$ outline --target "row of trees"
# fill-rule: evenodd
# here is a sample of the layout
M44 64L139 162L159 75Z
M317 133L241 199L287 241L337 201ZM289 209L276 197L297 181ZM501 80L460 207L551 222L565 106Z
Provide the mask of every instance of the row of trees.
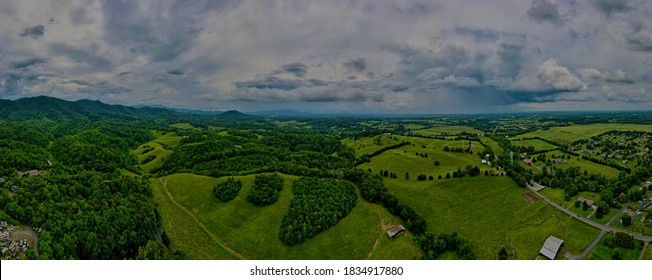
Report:
M354 206L357 198L355 187L351 182L337 179L321 179L309 177L303 177L293 183L292 188L294 196L291 202L288 211L282 221L279 236L281 242L289 246L300 244L321 232L337 224L337 222L348 214Z
M458 236L457 231L452 234L441 233L437 234L427 233L418 237L416 240L417 242L424 252L424 258L430 260L436 259L443 253L447 251L455 252L460 259L465 260L471 260L475 258L468 241Z
M394 215L398 216L407 223L407 227L412 233L419 234L425 232L427 225L426 220L420 216L410 207L406 205L400 204L398 198L389 193L387 189L384 185L380 176L374 176L362 173L358 175L354 180L357 180L359 188L364 199L370 202L383 205L388 211Z

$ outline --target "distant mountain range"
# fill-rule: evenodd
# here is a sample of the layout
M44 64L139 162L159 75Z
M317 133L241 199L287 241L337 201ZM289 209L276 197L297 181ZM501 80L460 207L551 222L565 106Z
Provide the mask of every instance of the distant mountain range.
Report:
M249 112L247 113L253 115L268 116L305 116L312 115L311 113L307 112L302 112L292 109L281 109L279 110L259 111L253 112Z
M170 119L192 117L191 114L200 117L229 118L248 118L255 117L234 110L223 112L213 112L197 110L179 109L173 109L162 106L148 106L132 107L120 105L110 105L97 101L88 100L68 101L56 98L43 96L23 98L16 100L6 100L0 99L0 119L9 120L20 120L41 119L45 118L53 120L78 120L95 121L101 119L127 119L136 120L145 118L152 119Z

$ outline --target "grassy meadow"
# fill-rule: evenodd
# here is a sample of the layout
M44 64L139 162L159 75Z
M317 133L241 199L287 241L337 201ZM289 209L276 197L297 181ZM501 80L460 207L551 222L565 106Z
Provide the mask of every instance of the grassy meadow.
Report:
M410 180L414 182L419 174L423 174L437 178L440 174L444 179L446 174L455 171L459 167L463 168L467 165L480 166L482 175L486 169L490 172L498 172L487 166L482 166L481 159L477 154L485 148L478 142L472 142L471 150L474 154L454 152L443 152L443 146L465 148L469 146L469 141L463 140L449 140L429 139L413 137L408 137L408 141L412 142L413 144L389 150L377 156L371 158L370 162L359 165L358 168L365 170L370 169L376 175L381 169L396 173L399 179L387 179L390 180L404 180L406 171L410 173ZM440 161L439 167L434 165L434 161ZM428 154L427 158L416 154Z
M540 137L544 139L551 140L558 143L565 144L569 144L577 140L589 138L612 130L625 131L639 131L652 132L652 125L632 124L617 124L604 123L600 124L578 125L554 127L543 130L539 130L514 137L516 139L536 137Z
M136 156L141 168L146 172L150 172L164 165L163 159L173 153L172 149L178 146L182 138L173 132L163 134L162 132L154 131L152 132L156 139L138 147L133 153ZM156 157L155 159L142 165L144 160L152 155Z
M553 151L545 153L546 159L550 159L553 161L552 166L557 168L566 169L572 167L579 167L583 173L584 169L590 173L600 174L612 179L616 178L620 172L619 170L612 167L592 162L578 157L572 156L568 159L566 154L562 152L558 151ZM523 161L519 161L523 166L530 169L535 172L540 173L540 171L535 167L543 164L539 162L533 162L532 166L527 166ZM554 163L554 159L563 156L567 162L558 164ZM537 157L540 155L534 155L533 157Z
M404 203L408 204L427 220L429 230L435 232L458 233L470 242L473 251L479 259L495 259L500 248L504 245L509 248L513 259L535 259L541 246L549 235L553 235L565 240L566 245L559 256L567 252L572 255L579 255L598 233L598 230L573 219L567 215L556 210L541 200L534 203L527 202L522 196L526 190L516 185L510 178L504 177L480 177L429 181L418 183L402 180L384 180L390 191Z
M637 240L635 243L636 247L633 249L627 249L619 247L609 248L604 242L604 240L607 235L605 235L589 254L586 259L589 260L612 260L612 255L614 250L616 249L622 253L622 260L638 260L642 249L641 242Z
M558 147L547 142L537 139L530 139L528 140L524 140L512 141L510 142L514 145L525 147L528 147L533 146L536 151L557 149L556 148Z
M298 177L286 175L281 175L286 181L278 201L271 205L259 207L247 202L246 198L252 186L255 175L237 176L243 182L243 186L235 200L224 203L218 201L212 194L212 188L216 183L227 179L185 174L177 174L153 180L155 197L159 207L166 209L161 212L164 223L164 228L175 245L187 254L189 259L200 259L212 253L212 249L222 247L215 245L221 243L248 259L420 259L421 251L413 245L409 236L402 236L393 241L388 241L384 232L387 228L400 222L398 218L391 215L381 206L363 201L360 196L353 210L336 225L297 246L289 247L280 242L278 235L281 222L288 208L292 197L291 184ZM204 235L217 237L207 241L211 247L197 246L198 242L187 235ZM176 223L192 221L188 216L195 217L197 221L187 226L177 226ZM190 214L172 202L167 195L166 189L176 202L188 210ZM217 256L225 256L221 253Z
M476 129L471 127L465 126L444 126L440 127L434 127L418 130L416 130L413 132L422 136L431 136L452 135L457 135L463 132L475 134L482 133L482 131Z

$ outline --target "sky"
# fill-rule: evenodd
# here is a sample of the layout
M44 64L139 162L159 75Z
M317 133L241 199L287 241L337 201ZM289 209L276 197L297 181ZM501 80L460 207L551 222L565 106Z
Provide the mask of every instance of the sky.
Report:
M381 1L377 0L335 1L183 1L105 1L71 0L62 1L0 0L0 98L9 99L43 95L69 100L88 99L123 105L152 105L220 111L233 109L246 112L285 109L323 113L477 113L566 110L632 110L652 108L652 0L535 0Z

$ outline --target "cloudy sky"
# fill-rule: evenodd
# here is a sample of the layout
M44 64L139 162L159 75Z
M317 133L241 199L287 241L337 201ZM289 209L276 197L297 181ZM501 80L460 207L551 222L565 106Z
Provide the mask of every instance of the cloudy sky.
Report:
M291 108L303 111L349 113L461 113L559 110L652 109L652 0L551 0L495 1L473 0L445 1L173 1L26 1L0 0L0 98L11 99L40 95L53 96L69 100L92 99L114 104L155 104L184 108L253 111Z

